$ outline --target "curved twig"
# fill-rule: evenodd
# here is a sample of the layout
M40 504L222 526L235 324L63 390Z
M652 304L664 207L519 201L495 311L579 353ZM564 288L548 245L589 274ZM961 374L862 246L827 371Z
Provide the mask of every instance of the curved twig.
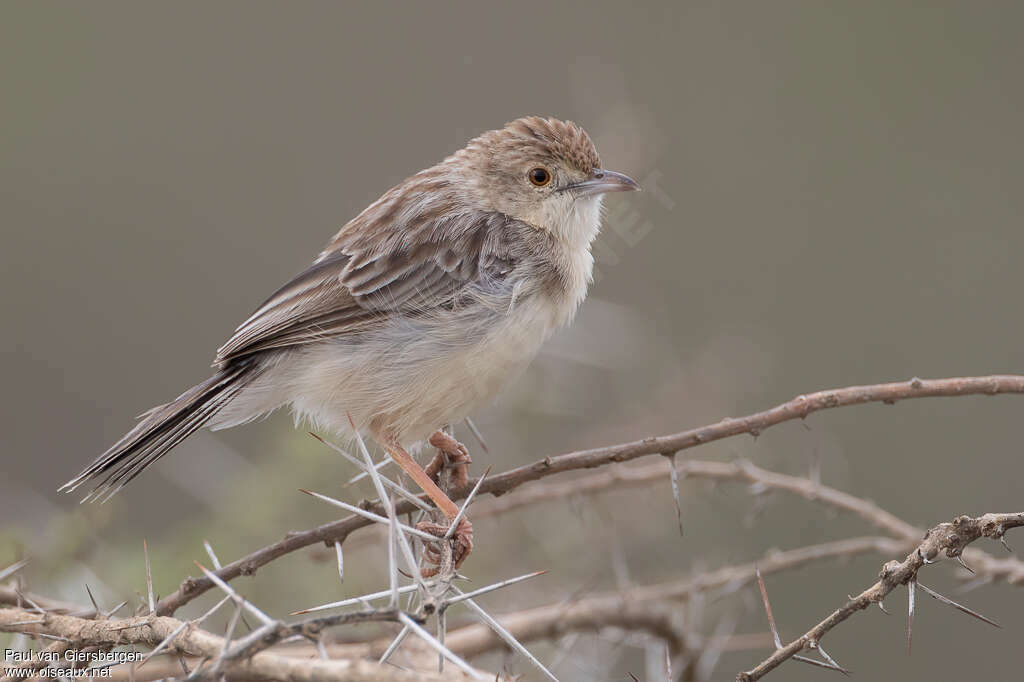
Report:
M786 475L761 468L746 460L727 462L684 460L675 466L679 479L692 478L743 482L798 495L808 500L855 514L871 524L895 537L917 542L926 531L907 522L870 501L804 477ZM474 510L474 519L478 520L548 501L569 499L574 496L597 494L606 490L643 486L667 480L671 465L668 461L629 467L613 467L569 480L536 483L503 497L493 499ZM1004 582L1011 585L1024 585L1024 561L1012 556L998 558L980 549L968 548L963 554L978 579Z
M924 539L902 562L890 561L883 566L876 583L837 609L803 635L777 650L755 668L737 675L737 682L755 682L787 660L794 657L805 649L816 647L824 635L858 611L878 602L900 585L915 582L919 568L944 556L954 558L961 555L966 546L982 537L1001 540L1008 529L1024 526L1024 512L1014 513L986 514L976 518L961 516L950 522L942 523L929 530Z
M928 397L946 397L1024 393L1024 375L994 375L926 380L915 378L908 381L842 388L801 395L770 409L740 418L728 418L717 423L669 435L549 457L528 465L488 477L479 490L479 494L501 495L525 483L567 471L597 467L616 462L622 462L653 454L669 454L740 434L758 435L767 428L788 421L805 418L815 411L871 402L895 403L900 400ZM331 545L371 522L357 517L348 517L313 529L288 534L283 540L258 550L222 567L216 574L223 580L231 580L240 575L251 575L260 567L281 556L319 542ZM168 615L212 587L214 583L207 577L188 577L175 592L162 599L157 605L156 614ZM415 510L411 502L403 501L395 505L395 513L402 514ZM451 499L462 499L471 490L468 484L463 490L452 492Z

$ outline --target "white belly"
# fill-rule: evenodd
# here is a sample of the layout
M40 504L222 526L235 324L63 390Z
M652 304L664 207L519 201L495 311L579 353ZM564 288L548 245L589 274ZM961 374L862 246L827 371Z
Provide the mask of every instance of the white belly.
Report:
M450 317L395 321L378 330L354 339L326 341L281 357L258 381L244 391L218 418L214 428L224 428L248 421L289 403L297 421L306 421L318 430L328 430L343 437L350 436L349 415L359 430L379 438L389 433L407 445L422 440L442 426L462 419L475 409L489 402L506 382L523 370L536 354L542 344L567 317L566 311L539 294L495 315L467 310L456 319Z

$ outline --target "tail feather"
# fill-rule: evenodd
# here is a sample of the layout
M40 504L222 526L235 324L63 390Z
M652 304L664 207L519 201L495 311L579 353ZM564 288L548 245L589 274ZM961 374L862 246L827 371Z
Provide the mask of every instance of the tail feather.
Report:
M87 481L97 482L96 486L82 501L106 500L179 443L204 425L254 379L259 375L260 370L254 359L225 368L209 379L193 387L171 402L154 408L143 414L138 424L74 478L61 486L60 491L71 492Z

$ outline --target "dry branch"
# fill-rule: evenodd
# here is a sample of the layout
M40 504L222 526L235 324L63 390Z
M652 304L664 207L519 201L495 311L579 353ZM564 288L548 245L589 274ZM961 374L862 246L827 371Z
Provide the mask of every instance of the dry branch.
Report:
M641 630L664 639L672 646L681 646L685 640L682 623L676 620L681 611L678 607L663 608L664 602L683 601L697 594L723 588L736 589L755 579L755 562L724 567L689 577L646 586L582 597L567 603L543 606L500 616L498 620L522 642L561 636L569 632L598 630L604 627L618 627L630 630ZM772 550L757 560L756 564L764 575L794 569L812 562L851 557L871 552L891 555L908 549L908 542L878 537L848 539L784 551ZM501 647L501 641L488 629L480 625L470 625L449 633L446 642L456 652L470 657Z
M871 502L802 477L781 474L760 468L746 460L737 460L729 463L685 459L674 467L680 479L693 478L744 482L793 493L814 501L857 514L873 525L897 537L920 538L923 531L900 519ZM477 519L503 514L513 510L547 501L568 499L575 495L591 495L608 490L645 486L666 481L671 469L670 463L666 461L632 467L614 467L570 480L539 483L494 500L476 509L473 516Z
M940 524L929 530L924 539L902 562L894 560L885 564L879 574L879 580L873 585L848 601L800 637L779 649L752 670L737 675L737 682L755 682L787 660L804 650L816 647L824 635L857 612L879 602L899 585L916 583L918 572L923 565L934 562L943 556L954 558L960 555L969 544L982 537L1001 540L1008 529L1024 526L1024 512L1016 513L986 514L976 518L961 516L950 522Z
M686 459L675 466L680 479L691 478L732 481L759 485L767 489L787 491L811 501L855 514L871 524L895 537L916 542L924 535L925 530L910 524L870 501L806 478L778 473L761 468L745 459L727 463ZM534 484L483 504L474 510L475 520L507 513L517 509L551 501L570 499L574 496L597 494L608 490L645 486L667 480L671 464L666 461L640 466L610 468L565 481L550 481ZM1024 561L1014 557L997 558L981 549L967 548L964 557L979 579L1016 585L1024 585Z
M91 620L71 616L48 613L43 624L11 625L38 618L39 613L17 608L2 608L0 612L0 630L62 637L72 641L76 647L99 646L105 647L132 644L155 646L180 628L185 627L169 646L170 650L189 656L216 658L224 648L225 639L175 618L147 616L107 620ZM443 677L409 672L363 660L303 660L268 652L261 652L249 657L225 661L223 672L229 676L236 675L241 679L268 680L325 680L379 682L438 682L452 679L451 673Z
M525 483L567 471L592 468L654 454L670 455L679 451L740 434L758 435L767 428L783 422L805 418L815 411L871 402L893 403L912 398L1024 393L1024 376L1014 375L981 376L926 380L915 378L909 381L841 388L802 395L770 409L740 418L728 418L717 423L669 435L605 447L546 457L538 462L489 477L480 488L479 494L502 495ZM281 556L316 543L334 544L343 541L350 533L372 523L360 517L349 517L308 530L290 533L283 539L226 565L216 573L221 579L229 581L240 575L251 575L260 567ZM212 587L214 583L207 577L188 577L177 590L157 603L156 614L167 616ZM395 504L395 513L402 514L414 511L414 504L404 500ZM471 489L467 486L450 494L452 500L464 498ZM367 505L376 511L382 511L379 505Z
M509 644L554 679L518 640L550 639L581 631L598 631L610 627L645 633L663 641L670 655L695 651L704 644L700 634L686 629L679 607L672 604L715 589L736 589L755 578L754 564L727 567L679 580L594 595L506 615L499 623L449 583L454 575L450 556L442 562L445 588L438 595L422 594L432 613L462 599L490 626L472 625L447 633L442 618L436 640L407 614L390 609L344 614L291 624L275 621L242 600L225 581L251 573L282 555L322 541L340 557L340 544L351 532L371 524L363 509L388 514L393 554L398 541L411 571L419 575L396 517L424 505L406 495L391 507L382 480L365 450L362 456L381 499L360 504L362 514L297 533L222 567L199 578L188 578L177 591L154 605L147 562L147 591L150 615L112 620L89 609L0 587L0 601L16 608L0 608L0 630L58 639L50 648L98 649L127 644L142 644L167 652L214 662L202 675L224 674L253 679L440 680L353 657L345 660L301 660L269 648L296 636L316 643L318 653L326 655L319 633L327 626L366 620L398 620L456 666L477 675L455 652L471 656ZM801 638L778 650L754 670L739 675L739 680L755 680L805 648L818 648L819 639L838 623L903 584L916 585L917 569L942 554L959 557L977 537L1001 537L1007 528L1024 525L1024 514L987 515L974 519L965 516L933 528L919 545L922 531L872 503L808 479L766 471L746 462L723 463L688 461L670 470L665 460L649 467L614 467L570 481L539 484L485 506L476 517L501 513L547 499L598 492L614 485L645 485L672 472L674 490L678 478L693 477L739 481L797 494L814 501L854 513L896 537L890 538L856 538L767 554L756 562L763 575L791 569L809 562L873 552L896 554L918 546L903 562L889 561L875 586L850 601ZM769 426L805 417L818 410L869 402L893 403L908 398L1024 392L1024 376L990 376L858 386L800 396L766 411L666 436L555 456L494 476L485 476L451 493L452 499L471 499L476 492L498 496L553 474L614 464L654 454L672 457L679 451L744 433L756 436ZM262 628L233 642L200 628L202 619L185 622L168 616L216 583L239 603L261 615ZM966 550L982 579L1024 583L1024 564L1015 558L997 559L979 550ZM397 595L397 571L391 578ZM20 608L27 601L35 610Z

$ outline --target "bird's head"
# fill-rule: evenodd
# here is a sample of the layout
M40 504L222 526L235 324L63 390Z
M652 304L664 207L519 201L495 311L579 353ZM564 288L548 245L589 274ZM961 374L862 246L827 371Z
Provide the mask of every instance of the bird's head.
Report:
M481 208L497 211L516 219L566 238L575 238L580 230L596 232L599 221L601 199L606 192L638 190L640 186L626 175L602 168L599 156L588 134L577 124L551 118L525 117L508 123L504 128L487 132L469 142L463 150L449 160L464 168L473 180L473 196L484 204Z

